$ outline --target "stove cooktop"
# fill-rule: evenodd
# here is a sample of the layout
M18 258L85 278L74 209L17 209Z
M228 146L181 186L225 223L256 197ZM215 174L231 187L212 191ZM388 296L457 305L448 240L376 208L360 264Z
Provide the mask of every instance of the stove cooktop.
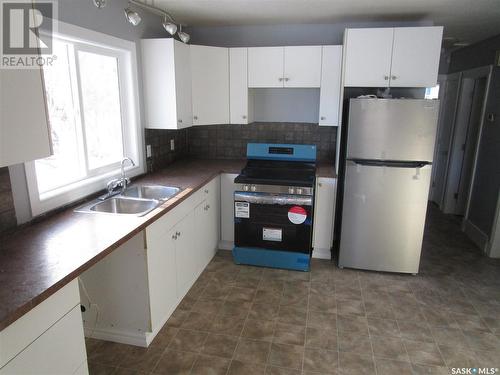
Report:
M260 184L289 186L314 187L316 170L315 163L301 162L276 161L262 160L248 160L247 165L235 179L235 183L250 184Z

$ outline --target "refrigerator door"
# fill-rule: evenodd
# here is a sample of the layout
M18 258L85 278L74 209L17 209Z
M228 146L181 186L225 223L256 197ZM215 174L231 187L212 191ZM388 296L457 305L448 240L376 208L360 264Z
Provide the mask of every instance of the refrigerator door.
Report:
M403 166L395 167L364 165L350 161L346 162L345 186L340 243L339 266L371 270L406 273L418 273L427 204L427 199L431 174L431 165L419 167Z
M437 124L439 102L435 100L415 99L351 99L350 104L347 149L347 158L395 160L432 161Z

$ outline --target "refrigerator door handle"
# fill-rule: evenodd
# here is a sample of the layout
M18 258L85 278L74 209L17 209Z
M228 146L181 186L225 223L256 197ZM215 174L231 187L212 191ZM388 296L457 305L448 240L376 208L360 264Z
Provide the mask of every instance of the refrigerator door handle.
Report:
M349 158L347 160L352 162L358 165L369 166L387 167L406 168L421 168L433 164L428 161L408 161L388 160L366 159Z

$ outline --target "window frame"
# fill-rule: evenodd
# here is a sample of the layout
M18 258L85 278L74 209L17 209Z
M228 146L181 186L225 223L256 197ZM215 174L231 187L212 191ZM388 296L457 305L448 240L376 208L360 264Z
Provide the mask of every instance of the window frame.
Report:
M75 59L78 66L78 51L96 53L116 57L118 66L118 77L122 126L122 138L124 155L132 158L136 165L127 167L126 170L128 178L145 173L144 150L144 136L141 124L137 61L136 43L62 22L58 22L58 30L53 37L75 44ZM94 169L85 168L89 173L85 178L41 194L39 193L34 160L25 163L25 170L32 215L36 216L73 202L105 188L107 182L120 173L120 164L118 163ZM79 84L79 105L82 106L81 89ZM85 125L81 124L83 131ZM76 74L80 74L77 68Z

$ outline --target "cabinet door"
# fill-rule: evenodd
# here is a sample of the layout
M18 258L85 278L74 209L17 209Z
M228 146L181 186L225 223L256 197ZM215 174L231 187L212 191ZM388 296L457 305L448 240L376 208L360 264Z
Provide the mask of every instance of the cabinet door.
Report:
M25 374L72 374L79 370L86 361L86 353L82 322L80 310L80 306L77 305L27 347L13 359L0 369L0 375ZM84 364L82 371L85 373L86 368Z
M229 50L230 94L230 124L247 124L250 122L248 82L248 52L247 48L230 48Z
M175 308L177 300L177 286L175 250L175 243L174 239L175 229L167 230L154 234L152 230L158 230L157 227L149 227L146 229L147 249L147 265L151 318L152 328L154 329L163 323L168 316L172 313Z
M50 156L52 152L50 138L49 126L46 109L45 94L42 79L42 73L40 69L0 69L0 167L21 163Z
M255 47L253 48L248 48L248 87L258 88L283 87L284 49L283 47Z
M338 126L340 122L340 116L341 78L342 54L342 46L323 46L322 56L321 79L320 95L319 126Z
M439 65L443 27L405 27L405 28L394 28L394 39L390 86L393 87L432 87L436 85Z
M175 255L177 282L177 296L180 300L185 295L199 274L199 265L196 236L199 229L195 227L194 211L192 211L173 228L171 235L175 237Z
M201 125L224 124L229 123L229 57L227 48L192 45L190 47L192 82L192 93L193 125Z
M391 63L393 36L393 28L368 28L364 29L346 29L344 44L345 48L344 52L345 56L344 63L344 86L349 87L385 87L389 85L389 80Z
M178 129L188 127L192 125L192 98L191 79L190 56L190 46L174 40L175 75L175 86Z
M301 87L305 88L310 87L320 87L321 75L321 64L322 46L293 46L291 47L284 47L284 87Z
M316 186L315 196L313 241L314 257L328 258L331 256L330 251L333 241L333 231L335 207L336 187L336 179L332 178L318 178Z

